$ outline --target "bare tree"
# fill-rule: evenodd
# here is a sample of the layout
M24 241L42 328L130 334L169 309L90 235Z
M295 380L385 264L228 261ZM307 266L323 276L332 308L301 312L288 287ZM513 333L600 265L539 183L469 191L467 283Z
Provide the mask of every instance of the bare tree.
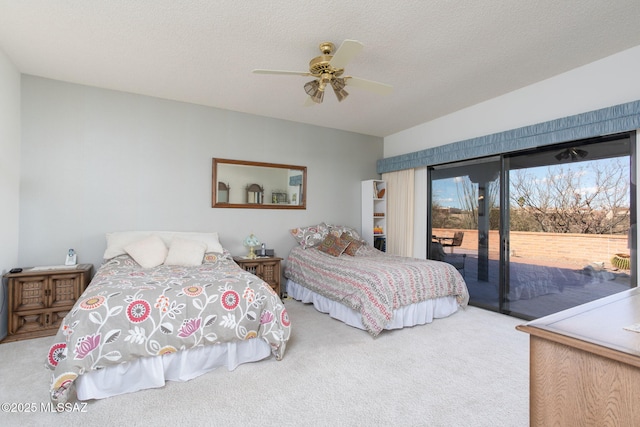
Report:
M478 223L478 189L476 185L473 185L468 176L457 178L456 183L456 188L458 200L463 214L462 219L462 228L469 229L477 229Z
M511 221L511 229L515 231L537 231L563 233L601 234L624 233L628 230L630 218L629 201L629 165L620 158L610 161L590 161L577 164L553 166L547 167L545 177L536 176L531 169L522 169L513 172L510 177ZM593 178L591 183L585 182L590 173Z
M478 184L471 181L467 175L456 180L456 186L458 199L459 203L462 208L462 228L471 229L478 229L478 201L479 195ZM486 193L486 197L488 197L488 210L490 217L490 229L499 229L499 177L497 179L487 184Z

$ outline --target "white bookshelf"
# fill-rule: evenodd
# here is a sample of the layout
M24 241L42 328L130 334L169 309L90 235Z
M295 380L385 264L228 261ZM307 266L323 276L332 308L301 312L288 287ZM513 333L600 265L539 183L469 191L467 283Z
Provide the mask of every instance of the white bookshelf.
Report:
M386 245L386 236L387 226L386 222L387 210L387 205L386 182L382 180L367 180L362 182L362 202L361 206L362 212L362 220L361 224L362 238L371 245L385 251Z

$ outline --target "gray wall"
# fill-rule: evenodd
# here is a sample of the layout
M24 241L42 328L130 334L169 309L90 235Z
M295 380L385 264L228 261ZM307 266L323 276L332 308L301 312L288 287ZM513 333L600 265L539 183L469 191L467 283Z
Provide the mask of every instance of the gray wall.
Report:
M195 105L72 84L30 76L22 76L22 153L21 166L19 263L24 266L62 264L68 247L76 249L79 261L100 264L105 247L104 233L111 231L142 230L218 231L223 245L237 256L247 252L240 241L252 232L284 258L295 242L288 232L289 228L323 221L360 227L360 180L376 178L376 160L382 157L384 141L380 138ZM229 158L306 166L308 175L307 210L211 209L211 161L213 157Z
M20 74L2 51L0 50L0 201L0 274L6 273L9 269L18 265L18 253L19 237L18 233L19 221L20 137ZM0 302L4 299L0 294Z

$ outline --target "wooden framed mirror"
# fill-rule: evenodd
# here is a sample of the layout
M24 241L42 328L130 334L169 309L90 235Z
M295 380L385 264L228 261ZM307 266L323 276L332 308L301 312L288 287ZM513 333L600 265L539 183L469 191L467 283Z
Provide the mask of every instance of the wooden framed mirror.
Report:
M270 209L306 209L306 167L282 164L268 163L227 159L212 158L212 208L247 208ZM238 190L229 191L232 187Z

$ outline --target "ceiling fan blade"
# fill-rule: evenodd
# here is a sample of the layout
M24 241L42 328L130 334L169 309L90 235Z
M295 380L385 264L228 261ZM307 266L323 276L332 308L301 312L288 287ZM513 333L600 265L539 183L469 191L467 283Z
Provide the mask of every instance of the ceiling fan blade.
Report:
M364 46L361 42L354 40L344 40L343 42L333 56L330 62L330 65L335 68L340 69L344 68L352 58L362 50Z
M345 82L347 86L359 87L366 90L383 95L389 95L393 90L393 86L382 83L355 77L345 77Z
M266 74L287 75L292 75L309 76L312 75L308 72L291 71L277 70L255 69L251 72L258 74Z

